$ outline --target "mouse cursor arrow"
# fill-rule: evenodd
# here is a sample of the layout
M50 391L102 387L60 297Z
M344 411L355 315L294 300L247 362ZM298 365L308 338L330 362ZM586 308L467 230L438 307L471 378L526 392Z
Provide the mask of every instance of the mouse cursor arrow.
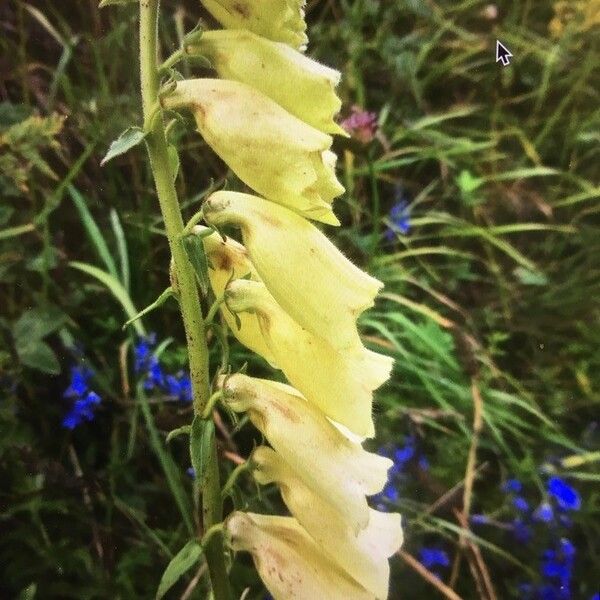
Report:
M504 67L508 66L510 63L510 59L513 55L507 47L502 44L498 39L496 42L496 62L501 62Z

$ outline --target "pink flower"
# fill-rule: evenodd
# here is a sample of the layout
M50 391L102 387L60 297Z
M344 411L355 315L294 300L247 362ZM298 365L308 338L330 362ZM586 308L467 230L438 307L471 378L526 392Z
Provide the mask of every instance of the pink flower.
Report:
M373 140L377 131L377 113L365 111L356 105L352 107L352 114L341 122L341 126L353 137L363 143L367 144Z

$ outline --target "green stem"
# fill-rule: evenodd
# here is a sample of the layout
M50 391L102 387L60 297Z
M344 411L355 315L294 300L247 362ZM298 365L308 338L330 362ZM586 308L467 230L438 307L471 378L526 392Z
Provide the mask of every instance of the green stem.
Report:
M146 142L156 189L172 256L173 267L186 337L194 399L194 412L201 415L210 396L208 358L205 329L194 271L187 257L181 238L184 226L169 160L163 119L152 119L151 128L146 138ZM159 85L157 63L158 17L159 0L140 0L140 77L144 122L148 122L152 110L158 100ZM216 445L214 440L202 495L203 505L203 526L205 531L223 519ZM229 600L230 595L221 536L214 536L206 549L205 554L208 565L215 600Z

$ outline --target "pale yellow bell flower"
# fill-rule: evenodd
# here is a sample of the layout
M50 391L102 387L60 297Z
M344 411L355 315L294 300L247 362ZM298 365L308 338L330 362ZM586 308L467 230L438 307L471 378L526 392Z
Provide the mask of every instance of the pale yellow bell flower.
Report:
M265 341L275 361L292 385L298 389L308 400L320 408L325 415L345 426L357 435L371 437L375 434L372 417L372 404L373 390L388 378L391 367L391 359L363 348L361 352L347 353L335 350L326 341L302 328L277 303L262 283L249 280L235 280L228 285L225 296L228 307L235 313L247 311L256 314Z
M263 196L296 211L305 217L336 225L340 224L331 209L331 202L345 190L335 176L335 154L330 151L332 137L310 126L288 112L264 94L245 84L235 81L212 79L194 79L177 82L175 90L163 99L164 108L189 108L194 115L199 131L208 144L244 183Z
M228 282L235 278L241 278L249 275L254 280L261 281L248 257L245 249L241 244L230 238L224 239L216 232L203 238L204 249L209 262L208 275L214 295L218 299L223 297ZM226 306L221 305L221 313L235 337L246 347L262 357L276 368L275 360L264 339L256 316L246 312L238 314L239 323ZM198 226L194 228L194 234L206 233L207 227Z
M379 600L384 600L388 597L389 577L390 572L388 558L400 548L403 538L400 514L384 513L369 509L369 524L356 535L344 518L328 500L315 493L280 455L270 448L261 446L254 450L250 459L255 480L262 485L274 482L279 486L283 500L291 513L328 556Z
M307 44L306 25L304 18L304 12L305 0L200 0L215 19L228 29L246 29L272 40L285 43L297 49L305 49Z
M336 429L320 410L309 402L295 389L287 385L250 377L242 374L236 374L229 377L221 378L218 383L223 389L225 402L236 412L247 412L252 422L263 434L273 447L294 470L306 485L320 497L327 500L355 533L366 527L369 521L369 508L365 496L378 494L386 484L388 471L393 463L390 459L368 452L359 444L352 442Z
M356 326L356 319L365 310L374 305L374 299L383 284L360 269L347 259L319 229L292 211L256 196L226 191L213 193L202 207L206 222L218 226L227 224L240 227L244 244L259 275L276 300L302 327L324 338L334 347L341 350L360 350L362 345Z
M341 101L335 92L341 76L339 72L309 58L284 44L268 40L249 31L241 30L216 30L205 32L197 42L187 47L187 52L191 54L198 53L206 57L221 78L238 81L252 86L276 102L290 113L322 132L348 136L347 132L334 121L334 117L340 111Z
M233 512L225 522L225 535L230 546L236 551L246 551L251 553L257 570L263 582L275 600L374 600L374 595L366 590L350 577L325 554L293 517L286 517L239 512Z

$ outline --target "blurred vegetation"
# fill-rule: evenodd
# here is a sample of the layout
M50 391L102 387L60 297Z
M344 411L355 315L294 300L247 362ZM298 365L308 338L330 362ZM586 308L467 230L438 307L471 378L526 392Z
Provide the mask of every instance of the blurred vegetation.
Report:
M367 344L396 358L394 377L377 395L378 445L400 445L411 435L431 467L412 465L396 505L406 517L406 552L416 556L422 544L440 544L451 554L455 568L442 577L463 598L486 598L474 573L489 573L498 598L519 597L518 582L536 580L543 539L524 547L501 528L474 529L465 541L460 523L465 481L472 481L471 512L494 514L500 522L512 513L498 486L510 475L528 483L534 503L543 501L543 472L557 472L579 490L583 501L569 534L577 549L572 598L589 598L596 590L600 548L598 473L600 386L600 187L600 46L598 2L406 0L309 1L310 55L344 72L340 91L347 116L352 105L377 113L379 132L372 142L336 140L340 174L348 192L336 203L342 229L328 232L348 255L386 283L384 294L362 321ZM145 398L137 386L130 353L137 334L154 330L163 341L161 360L173 372L185 367L182 329L175 303L168 303L125 332L121 326L136 310L151 303L168 284L169 254L142 145L100 168L100 162L112 140L127 127L140 124L135 3L98 9L96 1L11 0L0 5L0 511L0 596L8 598L152 598L167 561L182 547L194 522L185 442L165 439L169 431L190 422L191 408L155 393ZM198 136L177 125L171 133L181 153L177 184L187 218L193 214L208 187L231 177ZM61 427L71 366L83 362L95 372L93 387L103 397L96 419L71 432ZM201 12L198 1L164 0L162 37L165 56L178 48L182 33L195 25ZM393 560L392 598L430 598L439 593L399 556ZM225 413L220 437L224 469L232 470L231 456L246 456L254 441L250 429L236 430ZM278 497L241 479L234 502L258 508ZM250 584L253 598L264 597L247 560L234 567L238 593ZM408 203L410 230L389 235L391 209L401 198ZM266 366L234 344L231 359L235 369L248 360L253 374L267 374ZM180 582L173 597L204 597L204 580ZM515 54L509 68L493 63L497 37ZM473 433L474 404L483 409L482 431ZM180 64L182 74L203 72L197 65Z

